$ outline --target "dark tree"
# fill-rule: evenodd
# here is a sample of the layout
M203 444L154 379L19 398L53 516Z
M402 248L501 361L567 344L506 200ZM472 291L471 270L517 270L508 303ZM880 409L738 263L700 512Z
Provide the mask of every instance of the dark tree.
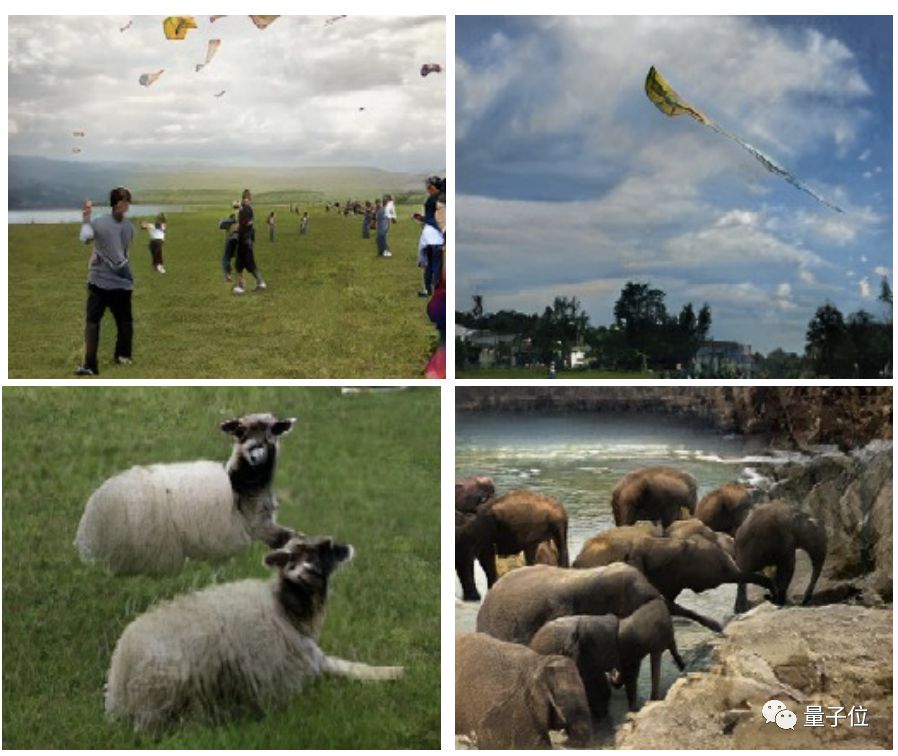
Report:
M814 317L809 323L806 335L806 354L812 362L815 373L822 377L850 377L851 367L847 360L846 349L848 342L848 334L842 313L832 304L828 302L817 310Z

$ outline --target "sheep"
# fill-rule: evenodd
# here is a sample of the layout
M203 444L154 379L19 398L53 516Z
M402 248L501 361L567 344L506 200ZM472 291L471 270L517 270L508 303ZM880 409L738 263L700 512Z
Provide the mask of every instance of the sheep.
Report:
M159 574L179 571L186 559L214 561L230 557L242 550L255 538L273 547L281 546L295 532L275 524L277 503L272 484L279 438L291 430L295 418L279 419L270 414L252 414L221 423L221 429L235 438L232 453L226 464L210 461L135 466L108 479L95 490L87 502L74 542L84 562L101 562L114 574Z
M326 673L362 680L394 680L403 674L403 667L377 667L329 656L318 646L330 573L353 556L353 546L336 544L331 537L293 536L282 548L269 552L262 562L277 573L269 580L248 580L223 584L175 598L148 611L127 626L113 651L107 682L105 704L107 717L128 723L136 730L159 734L184 721L220 723L239 715L258 714L284 705L314 678Z

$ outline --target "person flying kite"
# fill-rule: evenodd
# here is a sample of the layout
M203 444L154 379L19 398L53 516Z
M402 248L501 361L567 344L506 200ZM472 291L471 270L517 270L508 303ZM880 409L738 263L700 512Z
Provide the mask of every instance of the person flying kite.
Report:
M842 209L826 200L801 182L792 174L754 146L722 128L682 98L670 85L653 65L647 75L645 82L645 91L648 98L661 112L668 116L688 115L701 124L737 143L754 157L770 172L780 176L795 187L811 196L824 205L839 213L843 213Z

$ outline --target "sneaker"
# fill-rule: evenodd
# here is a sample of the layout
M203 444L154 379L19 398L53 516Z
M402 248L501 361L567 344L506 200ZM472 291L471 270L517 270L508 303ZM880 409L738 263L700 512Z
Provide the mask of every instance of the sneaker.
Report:
M418 296L421 297L427 297L431 296L431 292L425 289L422 289L417 292Z
M79 365L74 371L75 375L84 376L96 376L97 372L83 365Z
M255 286L255 291L259 291L264 290L267 288L267 284L263 281L261 281Z
M384 251L382 256L387 257L392 257L392 253L388 250L385 250L387 251Z
M156 268L157 271L162 274L166 273L166 271L163 265L157 265Z
M243 287L239 286L234 286L232 290L233 294L243 294L245 293L245 289Z
M120 365L132 365L133 363L132 359L128 357L119 356L114 357L114 362Z

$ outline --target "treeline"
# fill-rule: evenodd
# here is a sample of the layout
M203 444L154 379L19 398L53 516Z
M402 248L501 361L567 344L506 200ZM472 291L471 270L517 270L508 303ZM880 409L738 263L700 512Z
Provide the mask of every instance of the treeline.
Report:
M577 297L556 297L551 307L546 307L542 314L525 314L512 310L476 315L472 312L456 312L456 323L472 329L519 336L518 358L536 364L558 363L558 367L570 366L573 347L588 347L591 367L609 370L675 370L685 368L707 336L711 323L710 307L704 303L697 313L691 303L685 304L677 315L669 315L664 301L666 294L647 283L628 282L622 290L614 309L615 319L613 325L592 327ZM456 364L460 367L476 362L480 349L458 339L456 346Z
M693 362L700 346L708 337L712 320L710 307L705 303L696 311L692 303L685 304L677 314L667 313L665 293L647 283L627 282L614 306L614 323L593 327L577 298L558 297L540 314L527 314L508 309L494 313L455 312L457 325L516 338L505 346L507 360L513 355L517 364L570 366L573 348L586 348L589 367L613 371L651 370L665 374L723 378L743 377L734 364L719 364L713 374L698 371ZM881 319L862 309L845 316L830 301L819 307L807 328L804 354L777 349L766 355L755 353L750 356L753 378L879 378L892 376L892 290L884 277L878 299L885 308ZM456 339L456 366L462 368L477 363L481 347Z

